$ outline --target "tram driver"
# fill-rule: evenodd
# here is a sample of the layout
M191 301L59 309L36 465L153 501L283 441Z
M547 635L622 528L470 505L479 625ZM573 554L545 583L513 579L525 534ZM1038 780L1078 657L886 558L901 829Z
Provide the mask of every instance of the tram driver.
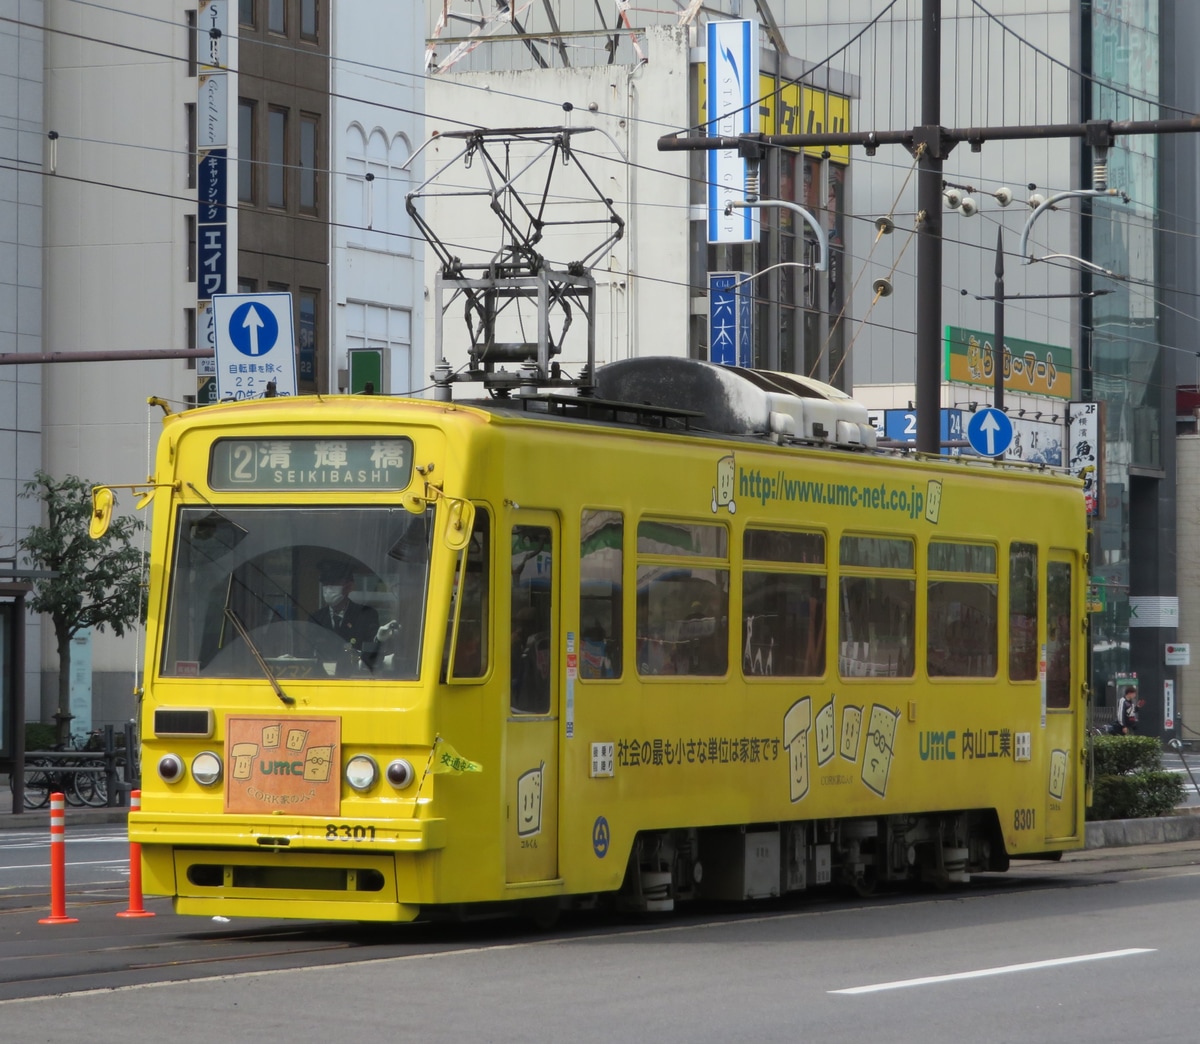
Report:
M382 642L398 631L398 625L394 620L380 627L377 612L373 607L351 599L350 594L354 586L354 577L350 564L342 560L328 560L320 564L319 575L322 606L312 617L312 621L335 635L341 643L332 673L339 675L348 675L360 668L372 671L378 658Z

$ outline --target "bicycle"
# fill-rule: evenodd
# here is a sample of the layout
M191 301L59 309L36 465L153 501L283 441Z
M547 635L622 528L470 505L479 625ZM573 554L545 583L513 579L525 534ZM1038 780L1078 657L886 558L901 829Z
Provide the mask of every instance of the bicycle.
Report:
M74 773L61 771L51 759L34 757L26 758L23 803L25 810L37 810L47 806L52 793L59 792L63 793L68 803L74 805L83 805L82 799L76 794ZM15 800L16 784L15 772L10 778L10 784Z
M108 775L105 765L87 761L92 767L86 770L79 768L74 772L73 791L80 803L92 807L108 806ZM81 747L73 736L71 749L92 752L105 751L103 732L98 729L90 731L87 740ZM125 753L116 753L114 760L114 769L118 776L122 774L126 761Z
M26 758L23 805L28 811L47 807L52 793L62 792L68 805L75 807L102 807L108 805L108 781L105 767L91 759L60 759L35 754ZM76 750L91 752L104 750L103 735L100 730L93 730L82 745L73 736L68 744L55 746L55 752ZM125 755L118 755L116 762L118 770L124 765ZM16 782L15 775L10 777L10 786L15 795Z

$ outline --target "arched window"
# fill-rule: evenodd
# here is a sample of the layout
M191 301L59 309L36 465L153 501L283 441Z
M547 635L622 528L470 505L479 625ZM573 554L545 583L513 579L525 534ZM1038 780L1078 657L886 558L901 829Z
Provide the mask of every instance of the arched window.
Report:
M343 223L363 230L363 242L372 248L392 253L408 255L412 253L411 222L405 208L405 199L410 183L409 172L400 168L412 152L407 139L400 133L391 138L378 126L368 134L361 125L354 123L348 127L344 136L346 182Z

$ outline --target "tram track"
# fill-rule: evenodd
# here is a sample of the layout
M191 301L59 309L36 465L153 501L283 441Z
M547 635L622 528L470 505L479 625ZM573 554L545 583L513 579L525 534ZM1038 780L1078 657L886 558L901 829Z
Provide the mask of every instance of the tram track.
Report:
M1136 884L1154 876L1189 876L1200 862L1200 842L1170 845L1077 854L1062 862L1018 864L1009 874L980 876L966 888L944 891L903 889L867 900L824 894L752 906L720 904L683 908L673 918L651 921L584 914L568 916L552 931L535 931L520 919L417 924L401 926L351 923L218 923L203 918L180 918L164 907L155 918L118 922L111 912L124 898L116 892L72 893L68 907L78 924L42 927L34 918L45 911L46 893L25 893L21 905L0 911L0 1001L204 978L284 971L289 969L398 958L423 959L454 952L559 944L611 936L659 935L726 923L821 918L872 908L987 900L1001 894L1024 894L1031 903L1039 892L1066 890L1082 893L1113 885Z

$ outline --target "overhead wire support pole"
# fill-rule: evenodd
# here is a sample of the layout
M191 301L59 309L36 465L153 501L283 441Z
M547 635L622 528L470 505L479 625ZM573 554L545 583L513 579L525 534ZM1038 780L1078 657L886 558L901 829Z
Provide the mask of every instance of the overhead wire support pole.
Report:
M770 147L795 148L859 145L872 157L880 145L902 145L919 159L918 208L920 213L918 251L917 382L917 448L924 452L939 453L940 416L941 262L941 162L959 142L968 142L973 151L980 151L985 141L1082 138L1095 150L1107 150L1117 137L1150 134L1194 133L1200 130L1200 116L1177 119L1133 121L1095 120L1082 123L999 127L946 128L939 125L940 64L937 49L939 26L939 0L923 0L926 14L923 63L922 126L907 130L697 137L665 135L657 141L659 151L741 150L751 139L760 150ZM1059 194L1033 214L1034 218L1056 200L1070 196L1119 196L1119 192L1095 188ZM1076 258L1106 276L1121 277ZM1067 255L1047 255L1043 260ZM1025 235L1020 248L1024 254Z
M941 365L942 207L943 159L955 145L945 140L940 124L941 76L941 0L922 0L922 50L921 125L914 133L913 150L918 161L917 299L916 320L916 447L918 452L940 454Z

